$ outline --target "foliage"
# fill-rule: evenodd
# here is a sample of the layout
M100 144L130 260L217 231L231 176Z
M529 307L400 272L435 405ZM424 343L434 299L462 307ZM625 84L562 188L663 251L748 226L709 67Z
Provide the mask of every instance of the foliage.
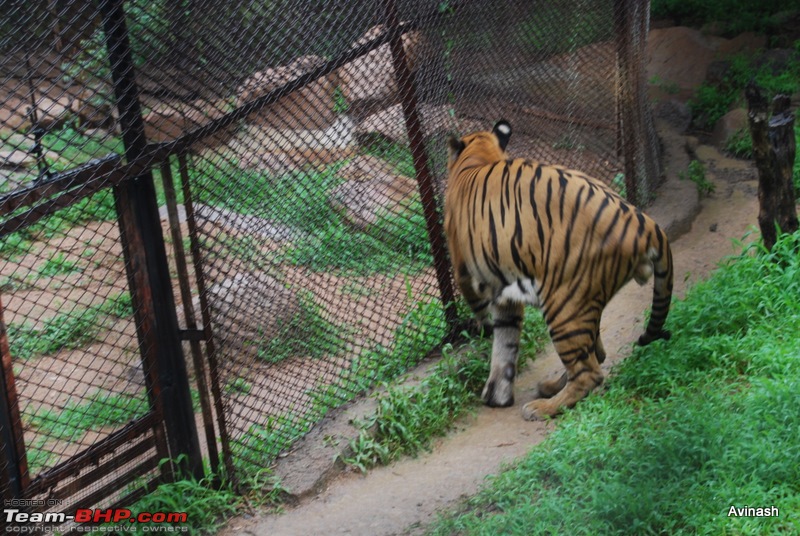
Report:
M638 348L620 365L602 396L593 395L560 418L559 427L524 459L495 478L459 512L441 519L430 534L751 534L796 533L800 527L792 514L800 505L800 453L796 439L800 416L796 409L800 400L800 341L795 335L800 327L800 233L784 235L770 254L759 243L725 264L707 281L694 286L683 301L676 302L668 320L673 339ZM779 518L728 517L730 506L778 506Z
M145 413L149 407L146 400L144 391L137 394L115 393L99 391L78 402L69 401L61 411L51 408L40 408L30 417L30 425L41 434L53 439L58 439L77 442L90 430L98 430L106 426L125 423Z
M267 464L309 431L311 427L331 409L339 406L370 388L377 382L388 381L417 363L442 342L447 328L441 303L434 299L414 300L410 283L407 287L410 306L396 330L393 337L394 345L389 349L379 346L355 358L350 369L337 383L321 386L307 393L313 402L306 414L300 415L296 412L268 416L263 424L254 424L242 435L232 440L232 447L237 475L253 474L255 470Z
M26 322L21 324L11 323L7 326L10 352L16 360L26 360L36 356L49 355L59 351L78 348L97 339L98 334L116 318L125 318L133 313L130 295L128 292L109 296L104 302L86 307L76 307L71 310L62 312L36 325Z
M214 476L207 468L208 477L198 480L194 478L181 478L176 481L160 484L156 489L142 497L129 507L133 518L144 512L163 512L186 513L187 521L176 524L173 528L191 534L212 534L224 524L225 517L232 517L245 502L245 498L236 492L229 480L222 478L216 484ZM142 523L136 525L136 530L146 532L161 532L171 527L162 523ZM162 460L160 465L169 464L170 460ZM175 465L181 461L180 457Z
M285 319L279 318L273 319L278 323L277 333L273 334L268 338L262 338L258 341L251 341L257 348L257 356L266 362L277 363L293 355L317 358L334 355L340 351L339 345L342 334L342 330L325 318L325 312L314 300L313 294L307 290L301 290L297 293L299 302L299 309L291 318Z
M726 140L725 149L730 154L739 158L750 159L753 155L752 139L748 128L745 128L738 130Z
M358 274L395 271L402 267L416 271L433 264L421 203L417 195L398 213L381 213L368 231L355 230L329 203L330 192L344 181L336 175L344 162L330 166L322 170L307 170L291 172L276 177L266 172L249 172L241 170L232 162L205 162L190 171L199 185L195 190L200 202L258 216L292 230L296 237L283 253L288 262L317 271L340 271ZM399 154L389 146L373 146L374 153L389 157L394 156L395 160L389 160L402 173L409 164L410 154Z
M729 34L734 34L746 31L763 31L768 29L776 23L770 17L780 12L800 8L800 0L764 0L757 2L749 0L653 0L651 4L651 14L654 19L663 18L674 18L679 25L700 25L710 23L722 23Z
M389 387L377 396L378 406L375 413L359 424L360 434L350 442L351 454L343 460L363 472L377 464L385 464L403 455L414 455L427 448L434 437L442 435L463 412L473 407L478 400L477 395L489 374L489 361L485 355L491 351L489 339L471 341L464 351L456 353L451 345L444 346L442 353L443 357L420 382L411 386L402 385ZM545 323L538 312L530 309L526 316L529 329L523 331L520 354L520 368L540 350L546 337Z
M786 64L777 72L778 66L768 61L756 62L754 57L742 53L731 58L729 67L720 82L716 84L705 82L699 87L689 104L692 111L694 126L701 128L710 128L735 105L744 102L744 89L749 82L753 81L764 90L770 99L777 94L792 95L800 90L800 41L795 42L794 53Z
M680 172L678 177L682 180L688 179L696 184L700 196L705 196L715 191L715 185L706 179L705 169L701 161L693 160L689 164L687 173Z

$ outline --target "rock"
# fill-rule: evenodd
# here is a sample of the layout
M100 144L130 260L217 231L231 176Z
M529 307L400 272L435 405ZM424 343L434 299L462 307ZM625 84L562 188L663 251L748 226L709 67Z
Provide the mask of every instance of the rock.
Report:
M208 299L212 322L222 355L233 357L237 354L256 356L260 345L279 335L283 326L290 322L302 321L303 310L297 295L282 284L275 278L264 273L239 273L208 287Z
M332 125L323 130L301 130L279 129L262 125L251 125L238 134L228 145L242 168L268 171L277 175L295 170L311 167L321 167L351 157L354 151L353 122L346 116L339 116Z
M104 100L98 92L85 90L80 93L72 100L70 109L82 129L103 128L111 128L116 122L118 114L116 108L112 106L110 101ZM106 88L110 96L111 88Z
M653 111L656 118L662 119L671 126L675 128L678 132L683 133L687 131L691 123L692 117L691 110L688 104L677 99L671 98L658 101L653 104Z
M722 40L717 47L717 54L721 57L730 57L742 53L753 53L767 46L767 39L766 35L760 35L753 32L745 32L730 39Z
M27 150L19 149L14 149L10 150L4 150L0 151L0 168L5 168L14 170L35 169L37 166L37 160L35 155ZM49 165L59 159L59 154L52 152L47 152L43 155Z
M286 225L252 215L240 214L224 208L201 204L194 204L194 210L199 226L205 234L216 234L208 225L217 226L225 231L225 233L234 236L244 234L252 236L263 242L267 241L282 242L290 240L303 239L307 236L301 231ZM162 220L168 219L168 215L164 206L164 211L159 213ZM185 210L183 215L179 209L179 218L185 218Z
M154 109L144 117L145 129L145 134L148 140L152 142L171 141L224 115L226 110L226 104L221 101L215 102L199 100L190 104L180 102L166 103ZM232 136L233 127L218 132L214 136L198 141L200 148L219 146L227 142Z
M668 88L675 98L685 102L691 96L693 89L699 86L705 80L708 67L715 58L715 48L711 42L697 30L681 26L654 30L648 34L647 58L647 79L656 85Z
M361 154L355 157L338 171L337 175L346 180L351 181L365 181L372 180L378 177L390 176L393 175L393 169L391 165L385 161L377 157L366 154Z
M734 135L743 130L748 129L748 114L746 109L742 108L738 108L729 112L720 119L716 124L711 136L709 143L721 150L725 149L728 142Z
M330 127L337 117L333 110L335 85L333 77L322 77L254 113L247 116L247 123L279 129L324 129ZM255 73L237 89L237 106L241 106L266 94L324 64L325 59L315 56L302 56L288 65L271 68Z
M666 28L652 29L648 35L647 56L647 79L650 84L649 91L650 97L656 100L664 100L672 98L685 102L692 97L694 90L706 81L712 82L716 79L722 79L729 66L727 60L737 54L749 52L753 53L767 44L765 38L750 32L728 39L705 35L699 30L679 26Z
M365 143L369 141L369 137L376 134L400 144L408 145L409 141L403 112L401 104L397 104L369 116L356 127L354 134L360 142ZM457 126L449 111L448 106L421 105L419 109L425 137L427 139L444 133L457 131Z
M416 181L407 177L387 174L383 174L368 180L357 180L349 181L333 189L330 194L329 201L332 207L344 217L347 222L357 229L367 231L369 227L378 221L379 216L387 214L400 214L408 206L417 188Z
M30 128L30 124L29 110L30 102L26 103L21 98L12 95L5 98L0 97L1 100L0 105L0 127L3 132L18 132L26 130Z
M346 64L339 69L339 78L343 96L350 108L351 113L362 116L398 102L398 89L389 45L386 44ZM416 68L423 38L419 31L413 31L403 35L402 40L408 65L412 71ZM356 48L380 36L384 29L384 25L377 25L368 30L362 37L352 44L351 48Z

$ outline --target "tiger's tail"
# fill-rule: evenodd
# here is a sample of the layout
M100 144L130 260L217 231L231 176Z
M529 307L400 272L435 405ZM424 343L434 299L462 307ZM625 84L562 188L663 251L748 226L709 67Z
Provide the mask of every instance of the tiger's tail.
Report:
M652 248L650 258L653 262L654 284L652 309L650 319L645 332L639 337L638 344L644 346L658 339L668 340L672 334L668 331L663 329L669 310L672 297L673 283L673 262L671 250L666 235L657 225L656 232L657 247Z

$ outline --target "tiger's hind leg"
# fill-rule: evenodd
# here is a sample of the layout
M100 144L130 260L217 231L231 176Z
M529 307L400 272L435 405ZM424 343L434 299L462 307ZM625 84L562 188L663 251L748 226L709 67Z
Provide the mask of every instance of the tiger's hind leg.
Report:
M605 358L605 351L597 336L598 319L589 316L582 319L574 319L550 331L557 352L566 369L566 374L558 379L540 384L539 391L541 396L545 396L545 392L550 392L552 397L534 400L523 407L523 417L528 420L533 420L556 416L564 408L572 407L603 382L603 375L600 369L600 361ZM563 380L563 388L558 389Z
M517 371L517 360L519 349L521 327L523 319L524 304L511 302L494 306L492 313L493 317L493 341L490 374L482 393L482 398L489 407L507 407L514 404L514 382Z
M538 394L537 398L550 398L554 396L566 386L568 379L568 373L564 372L559 377L541 382L537 385ZM606 353L598 330L596 337L595 347L597 360L598 364L602 364L606 358Z

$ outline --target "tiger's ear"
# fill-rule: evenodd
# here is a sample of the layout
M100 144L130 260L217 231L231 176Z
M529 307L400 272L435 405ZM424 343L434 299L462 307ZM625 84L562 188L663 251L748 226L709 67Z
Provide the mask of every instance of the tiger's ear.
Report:
M505 120L502 119L493 126L492 132L498 139L501 149L505 151L510 139L512 133L512 129L510 124Z
M452 160L456 159L464 149L465 145L463 141L455 136L451 134L448 138L448 157Z

